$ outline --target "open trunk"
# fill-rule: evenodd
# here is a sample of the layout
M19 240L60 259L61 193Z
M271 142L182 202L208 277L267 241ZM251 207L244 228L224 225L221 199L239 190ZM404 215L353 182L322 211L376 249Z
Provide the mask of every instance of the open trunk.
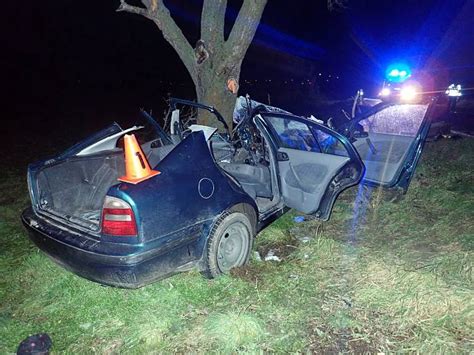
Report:
M37 174L37 199L40 210L47 212L92 230L99 231L100 216L105 196L110 187L118 183L117 178L124 174L124 160L122 151L111 152L84 157L76 157L43 169Z
M95 232L99 232L101 213L104 199L110 187L119 183L117 179L125 173L123 150L119 148L104 151L89 155L77 155L53 165L42 167L36 174L36 199L40 212L44 212ZM174 148L173 144L157 148L151 148L150 144L143 144L142 148L148 159L151 166L155 166Z

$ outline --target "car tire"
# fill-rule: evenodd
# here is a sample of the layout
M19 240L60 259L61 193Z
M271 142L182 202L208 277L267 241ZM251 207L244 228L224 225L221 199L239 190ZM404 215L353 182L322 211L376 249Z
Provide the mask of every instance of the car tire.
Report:
M253 229L250 220L245 214L238 212L224 212L214 224L212 229L209 235L206 250L204 257L204 269L201 273L208 278L214 278L222 274L226 274L233 268L241 266L248 262L253 240Z

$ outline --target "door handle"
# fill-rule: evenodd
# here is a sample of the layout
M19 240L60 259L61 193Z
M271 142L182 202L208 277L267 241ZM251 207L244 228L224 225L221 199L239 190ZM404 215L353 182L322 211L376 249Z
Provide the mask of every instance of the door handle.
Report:
M288 161L289 159L289 157L287 153L283 152L277 152L277 160L280 161Z

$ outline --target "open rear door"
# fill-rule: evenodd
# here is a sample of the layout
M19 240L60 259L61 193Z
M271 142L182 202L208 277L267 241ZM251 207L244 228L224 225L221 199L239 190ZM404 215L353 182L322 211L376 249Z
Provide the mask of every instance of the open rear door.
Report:
M262 115L266 126L273 139L276 146L280 187L280 191L285 205L324 220L328 220L333 205L337 195L345 189L359 182L364 172L364 166L353 147L346 138L324 126L303 118L288 115L268 113Z
M376 111L353 120L349 130L353 145L358 152L366 167L366 172L362 182L370 185L391 188L397 187L406 191L410 182L421 154L424 143L430 128L430 115L433 105L428 104L420 104L394 103L381 107Z

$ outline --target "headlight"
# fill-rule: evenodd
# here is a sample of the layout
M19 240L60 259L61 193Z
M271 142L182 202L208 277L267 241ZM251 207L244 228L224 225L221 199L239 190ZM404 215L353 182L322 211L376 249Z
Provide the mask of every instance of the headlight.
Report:
M379 96L386 97L390 96L391 92L391 89L387 87L386 87L384 88L383 88L379 94Z
M418 90L413 86L404 86L400 91L400 99L404 101L412 101L416 99L418 95Z

